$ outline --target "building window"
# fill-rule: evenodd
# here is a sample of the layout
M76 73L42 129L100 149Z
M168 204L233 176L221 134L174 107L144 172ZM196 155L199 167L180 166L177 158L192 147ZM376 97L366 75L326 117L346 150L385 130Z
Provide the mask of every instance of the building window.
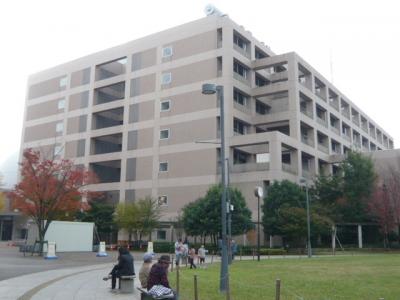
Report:
M233 39L234 44L237 45L237 46L245 51L247 50L247 47L249 43L248 41L241 37L237 34L234 34Z
M163 196L159 196L158 199L158 205L160 206L164 206L168 205L168 199L167 195L161 195Z
M66 76L61 78L60 77L59 86L62 87L66 87L67 85L67 78Z
M161 112L169 111L170 109L170 104L171 100L163 100L162 102L161 100L160 107Z
M172 46L166 46L168 47L163 47L162 50L162 56L163 58L172 56L173 53Z
M60 156L61 155L62 147L61 145L55 145L53 155L54 153L55 158L57 156Z
M243 164L247 162L248 154L242 151L235 149L234 150L234 164Z
M170 84L172 80L172 75L169 71L169 73L163 73L162 75L162 79L161 81L163 85Z
M256 113L263 115L267 114L269 110L269 108L266 104L262 102L257 100L256 103Z
M238 134L242 135L246 134L246 127L245 123L242 122L236 119L234 119L234 132Z
M164 230L158 230L157 233L157 240L166 240L166 231Z
M58 104L57 106L59 110L64 109L65 107L65 99L60 99L59 101L58 99Z
M160 162L159 165L159 172L168 172L168 162Z
M58 133L62 133L64 128L64 126L63 122L60 122L56 124L56 132Z
M160 130L160 137L161 141L163 139L168 139L170 134L169 129L162 129L164 130Z
M235 89L234 92L234 101L239 104L245 106L247 105L248 98L249 97L245 95L241 92Z
M235 73L236 73L246 79L247 77L248 68L241 64L236 61L234 61L233 69Z

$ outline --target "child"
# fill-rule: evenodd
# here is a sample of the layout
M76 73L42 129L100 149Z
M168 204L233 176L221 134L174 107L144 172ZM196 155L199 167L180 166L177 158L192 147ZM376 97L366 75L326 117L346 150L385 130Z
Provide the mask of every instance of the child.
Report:
M194 263L196 255L195 249L193 248L192 247L189 251L189 257L190 269L195 268L196 270L196 265Z

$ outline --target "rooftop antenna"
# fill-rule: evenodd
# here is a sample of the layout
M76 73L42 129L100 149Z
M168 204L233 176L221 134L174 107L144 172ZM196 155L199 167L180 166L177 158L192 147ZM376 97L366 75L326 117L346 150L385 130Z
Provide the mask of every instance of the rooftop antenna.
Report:
M213 5L211 4L207 4L204 10L204 11L207 16L214 15L221 17L226 16L225 14L224 14Z

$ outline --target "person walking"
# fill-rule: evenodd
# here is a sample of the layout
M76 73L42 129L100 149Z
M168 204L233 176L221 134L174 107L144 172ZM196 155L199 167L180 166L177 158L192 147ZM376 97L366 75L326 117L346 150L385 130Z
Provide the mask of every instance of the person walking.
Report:
M196 266L194 262L196 257L196 253L195 248L191 248L188 253L189 257L190 269L192 269L192 268L196 269Z

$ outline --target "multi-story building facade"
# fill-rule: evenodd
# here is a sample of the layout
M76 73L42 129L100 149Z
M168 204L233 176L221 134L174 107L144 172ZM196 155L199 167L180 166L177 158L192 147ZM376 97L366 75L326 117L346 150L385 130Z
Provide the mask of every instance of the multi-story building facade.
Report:
M287 179L298 182L300 177L311 178L318 174L335 172L332 155L345 153L350 149L373 151L393 148L393 139L378 125L296 53L275 54L249 32L225 16L211 16L79 59L30 76L28 84L22 141L22 148L36 148L45 153L67 158L96 172L100 181L92 189L104 192L106 201L113 203L133 201L146 196L157 198L163 207L163 221L172 221L184 205L204 195L209 186L219 182L219 107L215 96L201 95L202 83L215 83L224 87L225 125L231 184L242 190L251 209L255 212L257 208L253 193L254 186L267 185L270 181Z

